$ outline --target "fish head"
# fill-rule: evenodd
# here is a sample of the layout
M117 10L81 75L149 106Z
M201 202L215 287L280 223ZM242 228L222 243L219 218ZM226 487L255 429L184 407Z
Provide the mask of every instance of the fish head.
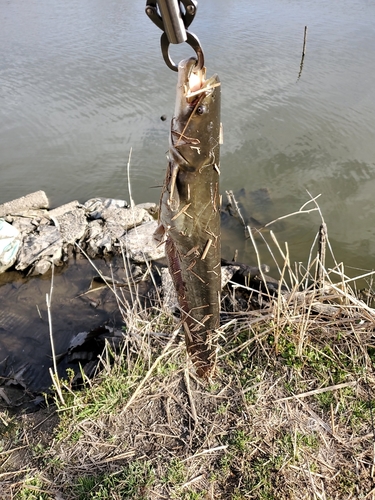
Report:
M196 67L197 60L193 57L180 62L178 69L178 79L175 110L171 132L172 145L179 156L179 167L186 170L194 171L219 161L220 127L220 103L221 91L220 80L216 74L209 79L205 79L206 68L200 69Z

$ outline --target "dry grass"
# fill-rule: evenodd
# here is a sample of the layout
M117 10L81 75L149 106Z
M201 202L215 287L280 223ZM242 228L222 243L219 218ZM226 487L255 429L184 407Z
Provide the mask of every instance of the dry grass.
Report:
M171 499L341 499L375 499L374 468L375 464L374 411L375 310L351 286L356 282L346 276L343 266L334 262L331 270L326 269L321 252L313 259L313 249L306 267L290 265L287 246L282 248L272 234L269 249L280 272L281 282L288 289L276 297L264 296L262 309L254 310L250 305L257 292L249 287L229 286L223 295L223 322L218 334L219 352L216 378L208 382L199 381L187 357L183 337L177 319L157 300L146 310L137 299L136 283L132 283L133 301L127 301L121 289L115 289L124 320L124 341L120 352L114 352L108 344L101 358L101 369L92 381L86 378L82 390L73 390L70 379L60 382L63 401L57 393L54 403L38 414L13 417L3 413L0 419L2 434L0 442L0 497L12 499ZM249 308L238 307L238 300Z

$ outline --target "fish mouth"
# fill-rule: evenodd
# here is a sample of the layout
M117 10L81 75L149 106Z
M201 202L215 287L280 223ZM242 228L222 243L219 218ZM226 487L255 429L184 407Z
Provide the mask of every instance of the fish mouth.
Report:
M216 74L206 80L204 75L202 79L200 88L192 91L190 86L186 89L185 98L187 103L190 107L194 107L199 101L213 93L215 88L220 85L220 81L219 83Z
M216 74L206 80L206 67L200 68L202 69L197 68L197 58L192 57L179 63L179 71L183 72L183 76L184 80L181 86L183 89L183 94L187 104L190 106L194 106L203 93L209 92L217 86L220 85Z

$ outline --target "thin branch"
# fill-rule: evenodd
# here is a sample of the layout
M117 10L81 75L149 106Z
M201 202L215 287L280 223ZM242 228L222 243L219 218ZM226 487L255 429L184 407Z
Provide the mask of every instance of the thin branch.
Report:
M129 199L131 208L135 207L135 203L132 197L131 191L130 174L130 164L132 152L132 148L131 146L129 153L128 161L127 166L127 171L128 187Z

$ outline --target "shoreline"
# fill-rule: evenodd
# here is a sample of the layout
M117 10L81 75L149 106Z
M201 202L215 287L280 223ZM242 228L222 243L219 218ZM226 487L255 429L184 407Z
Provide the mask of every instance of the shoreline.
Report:
M122 247L134 262L143 262L164 258L164 248L153 241L152 236L157 227L156 215L159 207L154 203L141 203L132 207L124 200L117 200L110 198L93 198L82 204L76 200L56 208L50 209L48 199L44 191L39 191L0 205L0 274L11 268L31 276L44 274L53 266L60 266L67 262L73 254L83 251L91 258L101 257L111 254L120 254Z

